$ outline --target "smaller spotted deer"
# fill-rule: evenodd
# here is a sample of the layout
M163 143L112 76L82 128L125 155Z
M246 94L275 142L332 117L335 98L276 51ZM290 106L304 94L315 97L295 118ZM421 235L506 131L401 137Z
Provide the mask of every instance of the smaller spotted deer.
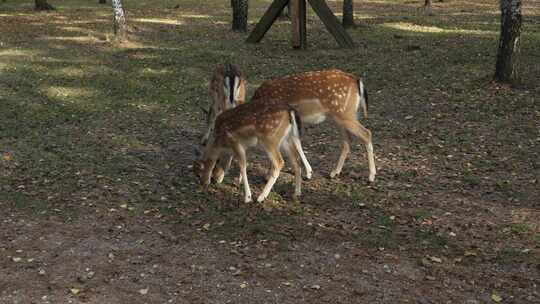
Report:
M193 168L203 187L207 188L209 184L217 161L223 153L232 152L239 162L241 178L244 188L244 202L251 202L252 198L246 171L247 166L246 155L246 148L259 144L263 147L271 161L272 166L268 180L262 192L257 199L258 203L264 201L270 192L279 175L284 163L280 150L284 150L291 162L295 173L295 196L299 196L301 192L301 168L298 161L299 153L295 140L299 141L299 119L295 110L281 100L260 98L225 111L216 117L214 128L211 132L200 156L195 162Z

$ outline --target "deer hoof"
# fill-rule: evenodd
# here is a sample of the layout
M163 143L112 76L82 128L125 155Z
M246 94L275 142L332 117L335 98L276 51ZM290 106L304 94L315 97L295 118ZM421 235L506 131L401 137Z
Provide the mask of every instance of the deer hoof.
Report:
M222 174L218 175L216 178L215 176L215 180L217 184L221 184L223 182L224 178L224 174Z

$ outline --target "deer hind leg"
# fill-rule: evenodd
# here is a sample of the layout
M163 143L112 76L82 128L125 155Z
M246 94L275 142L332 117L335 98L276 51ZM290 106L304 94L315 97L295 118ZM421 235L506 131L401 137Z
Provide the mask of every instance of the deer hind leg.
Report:
M270 192L272 188L278 177L281 170L284 165L284 161L278 147L269 144L265 144L266 151L272 163L272 166L269 178L262 192L256 201L260 202L264 201Z
M312 178L312 173L313 171L305 155L301 144L300 139L295 136L292 136L290 140L291 140L291 146L295 146L292 149L296 150L297 154L300 158L303 165L306 171L306 177L308 180Z
M301 195L301 190L302 176L301 167L298 160L301 156L301 152L298 149L294 141L292 136L288 141L286 145L284 145L284 149L286 153L288 158L290 161L294 171L295 175L295 187L294 196L295 198Z
M362 140L366 146L367 154L369 169L369 176L368 178L370 182L374 181L376 173L376 169L375 165L373 148L371 131L366 128L359 123L356 119L350 119L340 120L336 119L336 121L339 125L347 130L350 134L354 135Z
M337 176L341 173L345 161L349 153L350 153L351 137L350 133L345 129L343 127L339 127L342 134L342 149L337 163L335 168L331 171L330 175L331 179Z
M245 149L239 144L235 144L233 147L233 150L238 160L240 171L241 176L244 187L244 203L248 203L252 201L252 196L247 176L247 165Z

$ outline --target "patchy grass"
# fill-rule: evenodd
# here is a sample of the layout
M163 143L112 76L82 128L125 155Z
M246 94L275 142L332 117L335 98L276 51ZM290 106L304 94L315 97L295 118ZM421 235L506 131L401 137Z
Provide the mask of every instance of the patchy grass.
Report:
M431 249L441 250L442 249L446 249L448 246L448 238L437 233L432 231L417 231L416 235L416 239L421 245Z
M290 49L290 22L280 19L259 45L244 44L246 34L231 33L229 1L195 1L151 0L126 2L132 42L121 46L112 45L111 7L92 1L50 1L58 11L34 13L31 1L0 1L0 226L1 252L0 303L52 302L120 303L213 302L353 303L484 302L495 289L516 303L538 302L539 229L540 109L540 65L540 8L525 2L520 66L523 83L514 89L491 84L500 24L496 2L459 0L433 3L435 16L423 16L420 1L356 1L358 27L348 31L358 46L350 50L340 49L311 10L308 19L308 52ZM328 178L338 156L339 132L329 124L307 128L302 142L315 172L313 180L303 182L303 197L293 202L292 172L284 170L265 204L243 204L241 189L232 183L238 169L233 169L222 185L213 185L203 193L192 175L193 145L198 142L204 123L198 107L208 105L207 85L213 67L228 60L242 66L248 78L249 95L266 79L309 70L339 68L364 77L370 96L370 118L362 121L373 133L378 174L375 183L368 183L364 147L356 142L340 178ZM250 153L249 177L255 197L261 191L268 162L262 154ZM250 1L250 30L265 11L269 1ZM418 266L419 260L436 254L437 260ZM327 1L335 12L342 2Z
M511 224L509 228L512 233L520 235L523 234L529 233L532 229L531 225L528 223L513 223L515 224Z

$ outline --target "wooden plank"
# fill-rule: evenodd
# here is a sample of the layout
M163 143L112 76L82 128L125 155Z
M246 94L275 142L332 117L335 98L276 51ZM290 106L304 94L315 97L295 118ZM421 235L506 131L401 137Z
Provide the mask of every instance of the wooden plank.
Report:
M254 29L250 34L246 41L246 42L251 43L256 43L260 42L266 33L281 13L286 5L288 4L289 0L274 0L263 16Z
M354 48L354 42L339 22L324 0L308 0L308 1L315 12L323 22L327 29L334 37L338 43L341 47L350 48Z
M290 0L292 5L291 6L292 35L292 42L293 48L300 49L306 49L307 45L306 15L306 0Z

